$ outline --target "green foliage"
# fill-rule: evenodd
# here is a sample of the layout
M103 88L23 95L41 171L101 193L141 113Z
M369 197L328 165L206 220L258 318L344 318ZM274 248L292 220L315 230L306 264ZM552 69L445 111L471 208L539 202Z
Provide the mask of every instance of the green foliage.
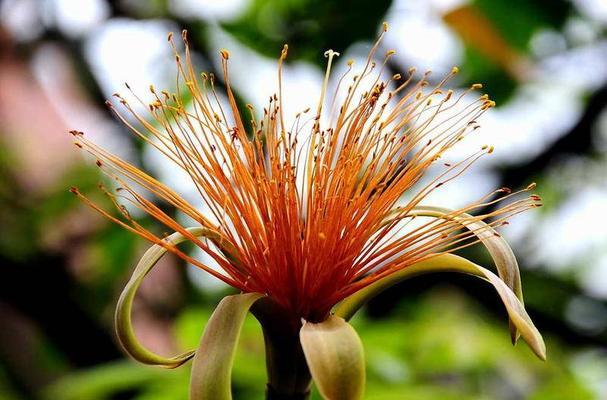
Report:
M538 29L550 27L557 29L562 27L571 10L571 3L563 0L538 0L534 1L520 0L476 0L473 4L486 15L509 44L522 51L526 51L531 37Z
M549 340L550 357L547 362L541 362L524 346L513 347L504 332L506 325L493 319L473 305L468 298L457 289L440 288L425 294L415 306L403 303L387 319L371 320L363 315L355 317L352 323L362 340L367 361L367 387L364 399L380 400L421 399L429 400L462 399L495 400L508 399L514 390L523 398L537 400L594 399L592 392L570 372L571 351L554 339ZM187 368L167 371L123 362L104 366L63 378L46 391L51 394L61 393L64 400L83 398L94 400L109 400L112 394L126 388L137 389L136 400L186 400L189 375ZM249 315L245 321L234 363L233 378L234 399L262 399L265 379L263 340L260 329L255 319ZM201 330L211 313L209 308L192 307L184 310L175 326L180 348L189 348L198 342ZM314 390L312 399L320 399L318 392Z
M361 40L368 40L376 36L380 25L391 2L387 0L379 0L371 3L364 0L352 0L345 3L319 0L253 0L244 14L235 21L222 25L225 29L243 43L268 57L277 58L284 43L289 44L289 59L301 59L310 61L320 65L324 64L323 54L325 50L343 51L351 44Z

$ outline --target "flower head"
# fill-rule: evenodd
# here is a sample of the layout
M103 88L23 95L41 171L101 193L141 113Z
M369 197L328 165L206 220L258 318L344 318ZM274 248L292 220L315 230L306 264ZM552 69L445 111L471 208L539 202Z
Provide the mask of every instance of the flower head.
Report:
M513 215L541 204L537 195L523 196L503 202L516 194L502 188L465 207L445 213L440 218L424 220L416 210L428 195L467 170L475 161L494 151L487 145L456 163L443 163L441 156L478 127L478 119L496 104L485 95L474 94L482 87L479 83L457 93L444 87L458 71L455 67L443 80L431 81L429 72L418 75L413 67L405 74L388 75L385 68L393 50L376 61L385 28L357 73L351 61L338 78L335 91L329 94L331 71L338 53L328 50L326 72L316 107L291 116L283 114L283 103L298 93L284 93L282 67L289 49L285 44L278 61L276 86L261 114L251 106L241 109L230 85L229 52L222 49L223 84L212 75L195 71L184 31L185 55L180 54L170 34L168 39L174 49L177 68L177 88L175 94L150 88L152 98L150 103L138 99L150 112L144 117L122 95L115 95L119 105L107 104L135 136L149 144L188 174L200 197L192 204L174 190L128 162L95 145L80 132L73 131L76 145L94 155L101 170L116 182L116 190L104 190L120 211L120 218L94 204L73 187L72 191L105 216L148 240L163 247L241 291L266 294L296 320L324 321L335 304L356 292L415 263L474 244L479 240L479 231L465 228L486 220L485 233L495 234L491 227L502 225ZM178 232L210 255L222 267L220 272L195 259L133 219L122 202L127 201L161 222L168 230ZM212 234L209 240L195 236L140 189L189 216ZM436 172L431 179L423 178L430 169ZM202 206L210 211L210 215L200 211ZM227 102L221 100L225 90Z

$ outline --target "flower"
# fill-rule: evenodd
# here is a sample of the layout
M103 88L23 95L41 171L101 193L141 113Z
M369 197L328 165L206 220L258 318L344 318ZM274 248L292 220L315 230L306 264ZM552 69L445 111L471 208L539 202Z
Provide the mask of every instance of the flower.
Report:
M533 190L534 185L515 193L503 187L462 208L450 211L420 207L429 194L464 173L475 161L494 151L487 145L457 163L445 163L440 160L447 151L479 127L477 120L496 104L486 95L473 94L483 86L475 84L460 93L445 89L447 82L459 71L455 67L444 79L431 84L429 71L418 77L413 67L406 75L386 75L386 64L395 51L388 51L379 64L376 60L386 24L360 72L354 75L352 61L339 79L333 97L328 94L332 65L339 53L328 50L326 73L315 110L304 110L293 118L283 114L283 104L290 94L282 91L282 67L289 49L285 44L277 66L277 87L260 116L252 106L242 111L230 85L228 50L220 50L228 106L222 106L220 84L212 74L196 74L184 30L185 56L180 55L171 34L168 39L174 49L178 74L176 94L150 88L153 98L149 104L137 99L148 108L151 119L140 114L122 95L114 94L122 107L106 103L135 136L152 146L189 175L199 194L199 202L193 205L175 191L142 170L94 144L81 132L73 131L76 145L94 155L101 170L117 183L115 191L102 188L122 214L118 218L89 200L76 187L71 190L100 213L165 250L173 253L243 292L263 294L298 330L303 320L316 325L328 320L335 305L417 265L481 241L490 249L499 235L493 228L506 223L509 217L541 204L537 195L520 196L521 192ZM123 201L137 207L210 255L222 267L219 272L181 251L176 244L143 227L128 213ZM136 188L141 188L193 219L203 231L190 231ZM507 286L520 292L518 274L501 269L500 274ZM441 168L431 180L421 183L426 172ZM308 364L314 358L302 337ZM203 206L210 210L211 216L200 211Z

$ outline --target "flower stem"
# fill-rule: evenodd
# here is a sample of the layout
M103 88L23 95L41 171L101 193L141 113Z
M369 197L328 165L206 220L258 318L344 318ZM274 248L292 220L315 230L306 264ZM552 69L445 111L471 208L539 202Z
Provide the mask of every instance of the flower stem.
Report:
M252 312L261 324L264 336L266 352L266 363L268 378L266 393L266 400L306 400L310 396L311 377L299 338L299 331L302 324L286 313L283 309L270 299L262 299L252 307Z

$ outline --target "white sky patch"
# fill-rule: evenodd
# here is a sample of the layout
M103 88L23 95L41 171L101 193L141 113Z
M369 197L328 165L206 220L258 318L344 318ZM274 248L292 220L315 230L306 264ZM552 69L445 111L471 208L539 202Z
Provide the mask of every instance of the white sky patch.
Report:
M587 266L587 269L581 272L580 277L580 283L587 293L593 296L604 300L607 299L607 254L603 254ZM607 246L607 237L605 240Z
M191 282L199 289L204 292L208 291L214 293L224 290L230 286L203 270L191 264L187 264L187 274ZM221 273L225 274L225 272L215 260L200 248L196 247L196 248L191 255L191 257L212 269Z
M221 70L221 60L218 54L219 49L226 48L230 53L229 66L230 78L234 87L255 107L257 115L261 115L268 102L270 96L277 92L278 88L277 77L278 59L282 48L276 48L276 58L272 59L261 56L252 50L241 44L229 35L218 28L214 28L210 33L211 40L216 50L217 57L213 59L217 70ZM300 112L309 107L315 110L320 95L323 73L313 65L301 62L283 64L283 89L285 122L289 126L296 113Z
M567 44L564 36L559 32L553 29L546 29L544 28L535 33L532 37L530 43L531 50L537 57L542 58L565 51L567 47Z
M144 98L149 98L149 85L153 84L158 87L171 87L167 82L174 82L175 72L175 66L171 48L166 41L167 32L177 30L170 22L157 20L145 21L136 21L124 19L116 19L108 22L95 32L86 43L85 50L85 55L93 73L108 99L114 92L127 93L124 83L128 82L133 91Z
M591 348L575 353L572 358L569 366L576 378L583 384L588 386L595 393L596 399L607 398L607 353L604 348Z
M573 0L573 2L576 6L580 13L591 20L595 20L602 23L604 26L607 25L607 3L603 0Z
M525 212L516 216L515 222L503 228L500 232L512 246L512 247L517 249L516 253L520 254L524 253L527 258L529 251L530 243L536 241L529 237L534 234L534 228L539 222L538 213L532 210L531 211ZM532 267L531 265L525 266L528 267Z
M73 126L84 132L91 140L113 153L127 160L132 160L133 152L128 140L120 135L116 125L106 118L106 114L97 109L92 102L84 102L86 95L77 91L78 87L73 85L70 65L66 56L60 48L49 44L39 48L32 59L31 65L34 75L48 96L55 109L68 126ZM68 134L66 131L61 134Z
M588 20L578 17L570 17L566 22L564 28L564 32L567 39L574 46L588 45L600 38L601 32L600 24L594 21Z
M431 69L439 73L448 72L452 67L461 63L463 58L463 45L460 39L442 22L440 11L445 8L457 7L456 3L452 4L437 2L429 2L422 0L402 0L394 2L386 16L386 21L390 24L390 28L385 38L384 46L397 51L395 57L405 69L412 66L422 69Z
M473 166L469 172L467 172L448 183L435 190L423 200L422 205L444 207L454 209L463 207L475 201L496 189L499 184L498 179L496 175L485 170L478 169ZM436 177L435 173L429 172L422 181L427 182Z
M49 8L58 27L68 36L76 37L87 33L102 23L109 16L109 8L105 1L99 0L46 0L50 2Z
M5 0L0 3L0 23L19 41L28 41L37 38L43 30L43 26L40 22L40 16L39 12L40 4L35 0Z
M462 158L486 144L495 146L495 151L486 161L488 165L498 165L517 164L535 156L540 153L577 122L583 106L580 100L574 95L570 87L558 85L547 81L526 84L519 88L511 101L502 106L488 110L478 121L481 128L469 135L449 152L452 156Z
M580 191L568 199L550 214L543 218L539 224L534 227L534 237L538 244L534 253L530 254L531 262L540 263L556 272L570 269L587 263L589 257L601 251L607 243L607 226L601 220L601 216L607 215L607 188L592 188L580 189Z
M541 82L545 81L555 86L564 86L572 89L571 96L574 97L582 94L586 91L596 89L602 86L607 80L607 40L603 40L593 44L581 46L555 55L542 60L537 67L535 73L537 81Z
M428 2L433 9L443 14L447 13L453 10L466 5L471 2L468 0L429 0ZM408 1L406 0L396 0L402 2Z
M232 20L241 15L248 7L250 0L169 0L169 9L176 14L182 17L190 19L194 19L217 20L221 21Z

